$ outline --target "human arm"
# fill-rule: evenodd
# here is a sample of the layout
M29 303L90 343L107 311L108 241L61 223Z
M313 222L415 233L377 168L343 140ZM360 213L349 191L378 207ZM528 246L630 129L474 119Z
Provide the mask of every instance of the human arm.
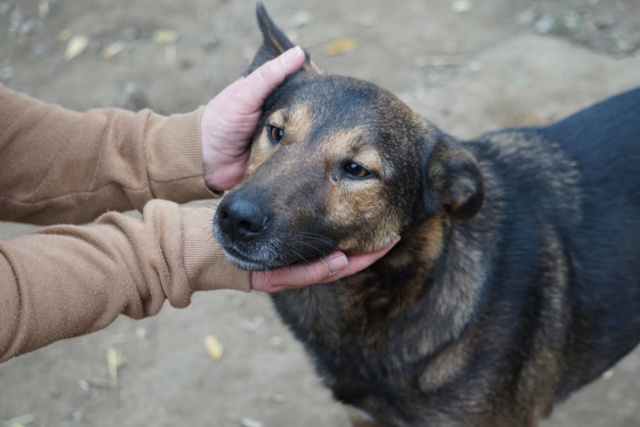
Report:
M203 169L199 129L199 121L203 107L191 113L163 117L146 110L135 113L115 108L91 110L81 113L44 103L0 85L0 182L2 189L0 196L0 220L26 222L38 224L79 223L90 221L105 211L140 209L152 198L162 198L179 202L212 197L202 178Z
M45 227L31 234L0 241L0 362L58 340L86 334L105 327L121 314L137 319L156 314L167 299L173 307L186 307L194 291L225 288L247 291L251 290L249 273L234 268L228 261L210 234L212 208L185 208L171 202L156 199L145 206L142 218L135 218L117 213L106 213L90 226L64 225Z

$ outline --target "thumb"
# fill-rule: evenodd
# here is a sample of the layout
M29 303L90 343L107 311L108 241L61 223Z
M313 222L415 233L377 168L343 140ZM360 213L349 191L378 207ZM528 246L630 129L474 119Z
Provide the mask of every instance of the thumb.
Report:
M399 236L385 247L375 252L346 257L342 252L334 252L327 257L309 264L302 264L271 271L252 272L251 277L251 285L254 290L265 292L275 292L287 289L297 288L311 284L332 282L353 274L366 268L382 257L391 250L400 239Z
M320 282L334 273L342 270L348 266L348 260L345 254L341 252L335 252L323 259L309 264L301 264L272 271L265 271L255 272L251 274L251 285L254 290L265 292L274 292L282 290L300 287L314 283Z
M287 76L299 70L303 65L305 61L305 53L301 47L297 46L288 50L276 58L267 62L259 67L246 77L244 83L241 88L242 93L239 95L248 100L251 99L255 104L255 109L259 109L271 92L281 84L285 80Z

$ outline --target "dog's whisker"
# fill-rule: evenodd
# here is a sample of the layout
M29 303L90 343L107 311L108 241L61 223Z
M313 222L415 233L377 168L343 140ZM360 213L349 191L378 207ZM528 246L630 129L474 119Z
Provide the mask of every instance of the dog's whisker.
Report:
M305 231L297 233L301 236L305 238L312 239L326 243L330 245L335 245L335 242L325 236L316 233L304 232Z
M311 264L311 262L301 254L292 248L291 247L287 247L286 249L293 253L298 257L305 263L307 264Z
M311 248L315 251L322 257L324 257L328 255L326 252L319 248L307 242L299 240L295 240L297 241L295 242L306 246Z

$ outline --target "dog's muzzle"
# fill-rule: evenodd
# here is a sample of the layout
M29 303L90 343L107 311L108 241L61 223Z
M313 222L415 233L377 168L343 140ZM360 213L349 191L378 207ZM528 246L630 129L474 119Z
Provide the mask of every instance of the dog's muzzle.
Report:
M271 222L268 208L259 200L254 197L243 197L238 193L228 193L219 205L214 220L214 235L221 245L227 256L235 265L243 269L252 271L272 269L277 267L273 261L272 251L267 249L265 236Z
M240 268L251 271L272 270L300 263L309 263L327 255L336 249L336 243L317 227L319 217L316 209L310 209L310 213L303 214L297 209L287 206L286 212L279 210L277 216L270 202L273 195L245 187L239 190L228 193L219 204L214 220L214 234L230 261ZM307 220L302 220L302 215L306 215Z

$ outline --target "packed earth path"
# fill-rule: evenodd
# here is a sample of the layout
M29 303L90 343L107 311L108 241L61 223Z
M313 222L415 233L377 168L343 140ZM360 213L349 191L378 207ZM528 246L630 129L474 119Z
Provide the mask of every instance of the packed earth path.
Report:
M633 0L365 0L330 2L319 0L264 0L272 17L294 41L307 48L316 64L327 72L367 79L395 93L419 113L456 137L469 138L482 132L506 126L546 124L594 102L640 84L640 2ZM104 330L89 336L63 341L0 365L0 426L154 426L279 427L283 426L348 427L346 409L335 401L319 381L301 347L282 325L265 294L218 291L196 294L188 309L176 310L167 305L157 317L137 322L123 317ZM244 72L261 41L251 0L0 0L0 83L47 101L82 111L94 107L150 108L163 114L190 111L204 103ZM600 379L558 406L543 427L640 426L640 350L636 350ZM0 238L31 231L28 225L0 223Z

